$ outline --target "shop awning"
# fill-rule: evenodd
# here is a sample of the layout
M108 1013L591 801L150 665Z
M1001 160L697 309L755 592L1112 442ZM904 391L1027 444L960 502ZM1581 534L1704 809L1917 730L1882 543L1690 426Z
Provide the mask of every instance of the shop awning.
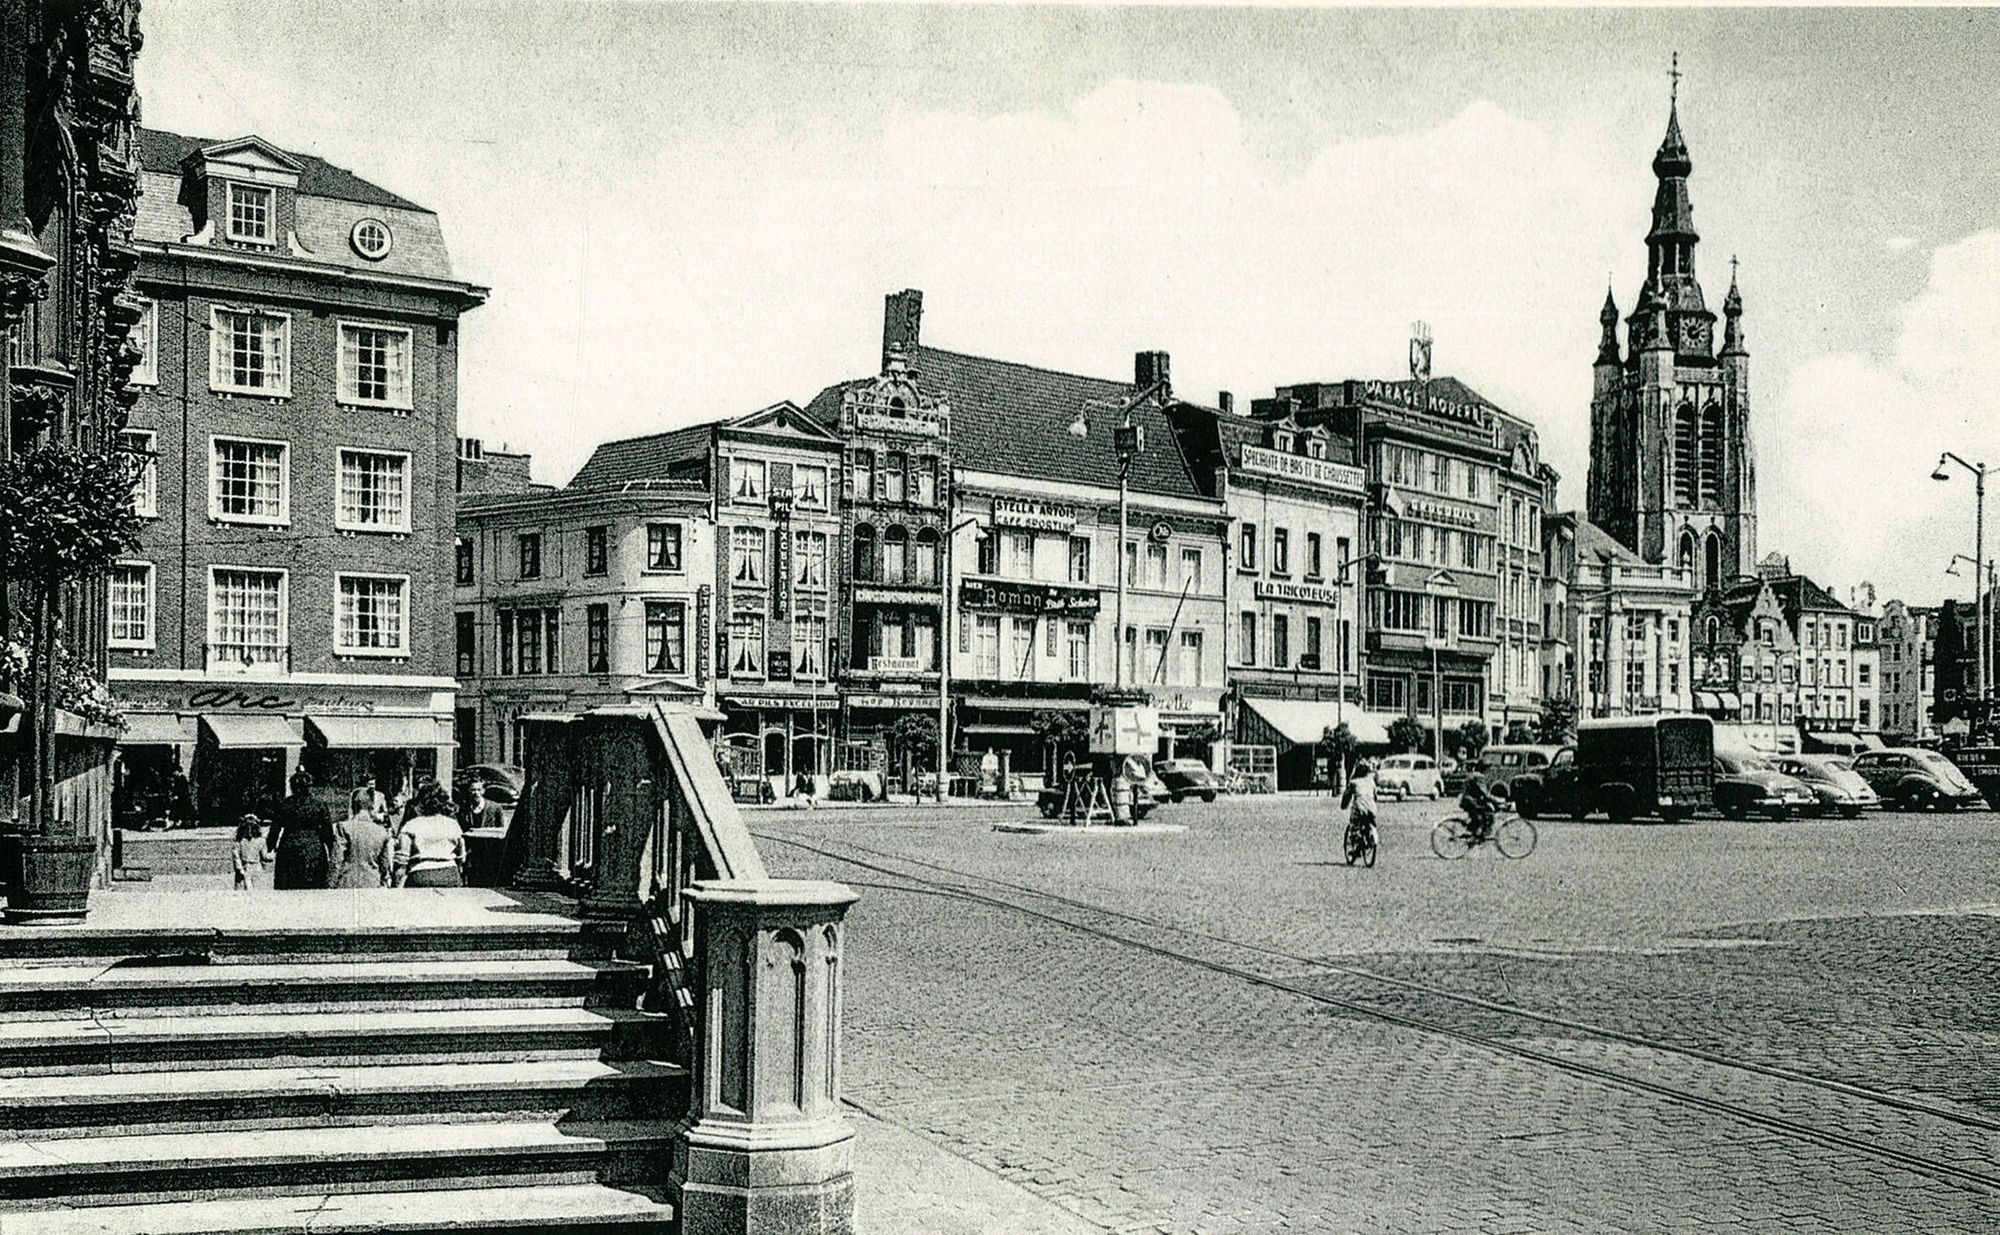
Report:
M987 710L1000 711L1087 711L1090 707L1089 700L1072 698L1023 698L976 696L967 696L963 701L965 705Z
M1700 710L1710 712L1720 710L1721 704L1717 694L1709 691L1697 691L1694 695L1696 707Z
M191 745L197 740L197 724L195 718L159 713L136 713L128 715L126 728L119 741L122 746L156 745Z
M454 745L433 716L425 715L308 716L306 720L316 740L330 749L426 749Z
M1387 745L1389 725L1398 717L1392 715L1367 711L1355 706L1344 706L1332 701L1244 698L1240 705L1252 711L1281 736L1297 745L1317 744L1326 730L1345 723L1361 746Z
M1741 697L1735 692L1723 692L1718 696L1720 708L1731 711L1738 711L1743 707Z
M201 716L201 723L217 747L227 749L299 748L304 745L300 722L283 716L212 713Z
M993 724L966 724L958 727L957 732L965 737L990 736L1001 736L1010 737L1033 736L1035 731L1030 727L1025 725Z
M1854 753L1866 748L1864 743L1856 734L1834 731L1806 731L1805 740L1810 744L1845 753Z

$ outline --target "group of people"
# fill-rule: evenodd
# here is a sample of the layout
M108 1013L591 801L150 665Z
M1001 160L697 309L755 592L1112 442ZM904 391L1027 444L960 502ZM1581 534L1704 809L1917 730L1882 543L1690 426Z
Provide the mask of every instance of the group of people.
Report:
M302 769L290 778L290 794L275 810L267 832L262 818L247 813L238 824L233 859L235 886L239 891L263 887L266 870L276 890L402 887L463 887L467 847L450 791L433 780L422 781L401 809L394 809L369 777L350 794L344 819L335 801L317 789L313 774Z

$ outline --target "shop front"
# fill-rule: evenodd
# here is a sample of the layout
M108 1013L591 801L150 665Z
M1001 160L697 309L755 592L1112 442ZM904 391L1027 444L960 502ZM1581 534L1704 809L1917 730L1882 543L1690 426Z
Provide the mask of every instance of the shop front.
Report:
M717 698L723 719L717 739L718 761L740 801L768 802L791 796L803 778L810 778L815 796L825 796L833 763L834 732L841 699L827 686L796 693L772 690L754 692L722 691Z
M878 799L888 792L935 792L935 745L920 748L914 739L919 733L928 742L936 734L940 708L935 686L908 682L883 682L866 689L848 691L842 697L842 739L837 750L833 789L836 795Z
M428 685L322 685L285 681L236 685L120 679L114 670L113 688L127 711L127 728L118 741L119 773L117 796L126 827L169 823L227 825L249 812L268 818L285 796L290 775L302 766L330 791L350 790L372 775L379 791L390 797L408 793L427 776L449 783L454 767L454 692Z

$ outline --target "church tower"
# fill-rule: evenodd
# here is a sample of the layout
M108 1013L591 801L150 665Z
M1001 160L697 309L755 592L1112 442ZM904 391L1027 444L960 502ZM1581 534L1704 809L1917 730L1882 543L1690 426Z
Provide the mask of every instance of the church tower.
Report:
M1725 323L1720 352L1716 351L1715 324L1696 274L1697 245L1688 180L1694 168L1677 119L1678 68L1665 138L1652 162L1658 184L1647 241L1648 272L1625 323L1625 342L1621 352L1616 303L1608 292L1600 318L1603 334L1594 367L1591 453L1586 507L1589 519L1649 562L1670 562L1689 569L1699 588L1715 587L1754 570L1755 557L1755 479L1749 429L1748 357L1741 323L1742 301L1734 275L1724 304Z

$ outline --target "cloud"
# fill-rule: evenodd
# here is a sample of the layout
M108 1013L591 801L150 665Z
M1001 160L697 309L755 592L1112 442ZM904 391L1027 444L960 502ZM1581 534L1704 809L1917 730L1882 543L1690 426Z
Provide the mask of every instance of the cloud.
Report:
M1986 452L1991 426L2000 419L2000 289L2000 232L1992 230L1934 251L1926 287L1901 309L1897 333L1883 358L1844 352L1805 360L1789 370L1759 427L1761 516L1760 549L1788 551L1796 567L1837 588L1865 579L1876 583L1880 594L1929 603L1949 590L1943 572L1953 554L1973 550L1973 477L1954 467L1950 483L1926 480L1943 450L2000 466L2000 458ZM2000 542L1989 537L1988 556L2000 551Z
M1915 246L1916 242L1914 238L1907 236L1899 235L1886 238L1883 243L1888 250L1895 253L1901 253L1907 251Z
M1412 131L1341 140L1280 171L1254 153L1232 101L1208 86L1112 80L1060 108L1001 115L932 110L889 118L869 142L823 150L803 136L661 162L648 175L572 173L590 202L539 201L534 264L495 272L495 300L467 330L464 404L472 427L536 450L541 477L566 478L597 439L656 430L812 394L824 383L873 371L881 295L906 286L926 292L925 338L939 345L1115 378L1129 372L1135 350L1171 350L1177 387L1196 399L1228 387L1246 401L1284 382L1398 374L1411 321L1422 317L1436 330L1438 367L1538 423L1572 505L1581 502L1596 318L1606 268L1637 268L1652 182L1640 157L1618 159L1482 101Z

